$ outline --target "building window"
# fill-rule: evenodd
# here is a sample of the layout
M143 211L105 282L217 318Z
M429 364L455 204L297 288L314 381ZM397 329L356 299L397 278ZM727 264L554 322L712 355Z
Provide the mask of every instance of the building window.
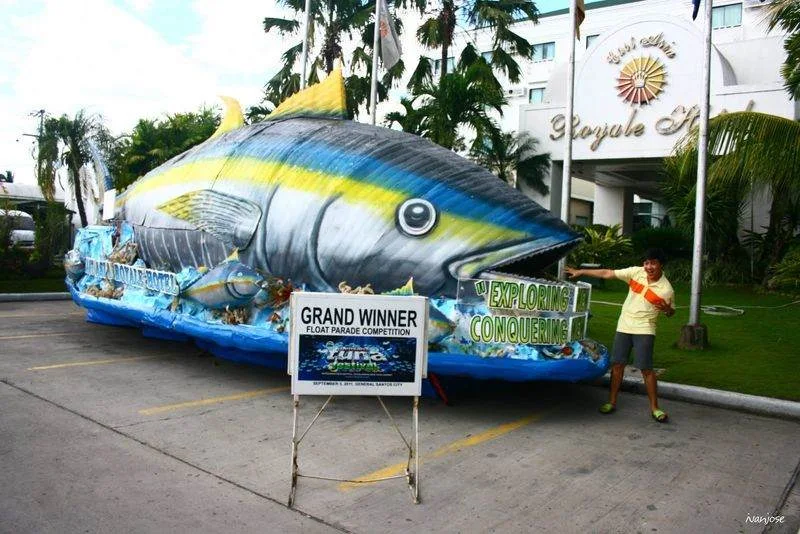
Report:
M715 7L712 8L712 28L716 29L741 26L742 14L742 3Z
M589 225L589 218L586 216L575 215L575 225L579 226L584 227Z
M555 42L549 42L545 43L539 43L534 45L533 60L534 62L547 61L551 61L554 59L555 49Z
M453 73L455 66L454 57L448 57L447 62L447 73ZM434 62L434 76L438 76L441 70L441 59L435 59Z
M493 58L493 52L491 51L481 52L481 56L487 63L491 63Z
M599 36L600 35L597 34L593 35L588 35L586 38L586 49L590 48L595 41Z
M531 88L528 92L528 102L532 104L539 104L543 103L544 92L544 88Z

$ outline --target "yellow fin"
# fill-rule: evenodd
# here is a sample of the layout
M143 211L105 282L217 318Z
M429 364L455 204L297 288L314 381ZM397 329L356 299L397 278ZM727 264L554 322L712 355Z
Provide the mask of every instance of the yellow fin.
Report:
M233 252L226 258L225 262L235 261L239 261L239 249L237 248L233 250Z
M404 285L399 288L383 293L384 295L403 296L410 296L414 295L413 282L413 276Z
M342 119L347 117L344 82L341 67L336 67L324 81L309 87L291 96L277 107L266 119L270 120L303 117L337 118Z
M243 126L244 120L240 104L237 100L231 97L219 95L225 105L225 114L219 126L210 138L216 137L225 133L239 128Z

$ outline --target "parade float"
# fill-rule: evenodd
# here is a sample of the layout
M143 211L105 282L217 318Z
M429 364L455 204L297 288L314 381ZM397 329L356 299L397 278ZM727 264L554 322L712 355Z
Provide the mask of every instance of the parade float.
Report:
M428 372L433 374L516 381L594 379L608 368L607 349L586 337L591 287L587 285L525 277L554 263L579 242L579 236L552 214L481 167L429 141L407 133L346 120L344 85L339 69L328 78L285 101L264 122L244 125L238 102L226 98L227 113L213 137L151 171L115 197L113 215L107 225L82 228L65 260L67 283L75 302L86 309L89 322L140 328L146 336L192 342L219 357L285 369L290 322L289 297L295 291L428 296Z

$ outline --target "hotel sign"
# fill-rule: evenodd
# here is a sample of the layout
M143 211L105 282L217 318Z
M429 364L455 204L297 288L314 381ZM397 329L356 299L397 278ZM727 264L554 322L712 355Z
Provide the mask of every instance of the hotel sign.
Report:
M639 110L634 108L629 113L627 117L621 121L609 122L597 125L582 124L579 115L573 115L573 139L591 139L590 149L595 152L604 140L621 138L640 137L645 134L647 130L646 125L638 120L638 114ZM698 105L688 107L684 105L677 105L669 115L660 117L653 123L653 128L658 134L666 136L690 131L699 118L700 109ZM565 114L557 114L551 118L551 132L548 137L553 140L560 140L565 134ZM744 111L752 111L755 105L754 101L750 100ZM724 108L719 114L728 113Z
M591 91L593 105L586 110L591 119L585 122L577 112L573 116L573 139L590 139L590 151L597 151L604 142L638 138L644 136L651 130L662 136L686 133L696 124L700 113L699 106L676 105L669 114L659 116L652 120L645 120L646 112L671 87L670 94L687 94L686 88L691 82L685 73L679 72L674 76L668 73L667 64L677 56L677 44L666 40L664 31L639 37L630 36L606 54L604 63L611 67L622 64L622 68L617 72L614 86L618 98L630 106L626 114L618 118L610 117L607 121L602 110L613 106L609 93ZM562 113L550 117L550 139L556 141L565 136L566 115ZM592 65L590 80L603 70L599 65ZM752 110L755 103L751 100L746 107L746 111ZM591 90L592 83L587 86L585 79L582 88ZM682 89L677 88L668 80L674 80ZM659 57L654 57L650 51L656 52ZM728 112L723 109L720 114Z

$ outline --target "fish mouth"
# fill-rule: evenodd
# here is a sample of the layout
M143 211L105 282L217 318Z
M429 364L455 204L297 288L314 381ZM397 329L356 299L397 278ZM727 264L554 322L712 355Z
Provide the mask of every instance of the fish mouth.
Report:
M569 240L557 239L525 239L507 243L494 247L484 248L477 252L454 259L448 264L447 268L451 276L456 279L475 278L490 278L498 275L525 276L532 276L558 260L582 240L577 236Z

